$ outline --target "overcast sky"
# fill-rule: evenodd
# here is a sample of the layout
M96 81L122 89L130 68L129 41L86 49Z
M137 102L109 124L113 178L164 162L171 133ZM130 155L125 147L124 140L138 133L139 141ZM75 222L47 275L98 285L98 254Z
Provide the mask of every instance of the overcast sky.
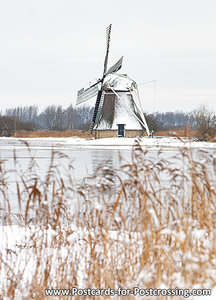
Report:
M118 72L127 74L138 83L156 80L156 96L154 104L154 84L140 85L140 92L144 109L149 112L156 110L164 111L173 110L180 110L189 111L204 103L216 111L216 0L112 0L106 1L100 0L0 0L0 93L1 109L21 105L30 105L37 104L41 110L51 104L60 104L66 107L70 104L75 104L77 90L88 85L90 81L98 78L102 75L106 44L105 39L106 26L113 23L110 48L109 67L120 58L124 54L123 68Z

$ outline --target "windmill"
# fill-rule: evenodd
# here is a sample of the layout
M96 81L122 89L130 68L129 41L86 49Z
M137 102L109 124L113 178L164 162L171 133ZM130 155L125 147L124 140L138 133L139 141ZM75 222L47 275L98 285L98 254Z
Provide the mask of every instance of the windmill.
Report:
M88 88L79 90L77 94L77 100L76 105L83 103L97 95L89 131L92 135L93 129L96 133L96 138L100 137L125 136L125 131L129 132L126 136L131 137L139 135L143 135L144 131L146 131L149 137L150 133L142 109L138 91L137 84L125 74L117 74L116 72L122 68L123 56L111 67L107 71L109 50L110 46L111 24L106 28L106 52L102 78ZM128 125L128 120L130 121Z

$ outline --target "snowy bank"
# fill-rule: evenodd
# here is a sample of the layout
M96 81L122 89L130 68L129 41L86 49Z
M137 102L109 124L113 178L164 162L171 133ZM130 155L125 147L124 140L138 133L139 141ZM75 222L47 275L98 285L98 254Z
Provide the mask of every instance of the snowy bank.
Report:
M22 146L25 147L24 143L27 142L30 147L38 148L42 147L48 149L53 147L67 149L71 148L80 149L86 148L95 149L126 149L130 150L132 146L136 143L138 139L134 138L114 138L92 139L88 139L75 137L67 138L52 138L54 137L46 138L12 138L0 137L0 147L3 148ZM156 137L152 138L144 137L139 139L139 142L142 147L146 147L150 149L156 149L160 148L169 150L182 148L187 147L194 149L216 149L216 143L210 142L198 142L185 138L180 139L176 137Z

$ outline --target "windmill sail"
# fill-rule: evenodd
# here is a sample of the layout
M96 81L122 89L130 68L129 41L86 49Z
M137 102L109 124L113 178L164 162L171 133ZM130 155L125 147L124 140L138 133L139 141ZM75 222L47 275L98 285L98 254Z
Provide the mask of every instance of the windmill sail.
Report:
M101 88L98 93L96 101L93 115L92 120L90 127L90 131L89 129L90 134L92 134L93 130L96 120L101 99L103 90L102 91L103 85L103 81L106 75L107 68L108 62L109 48L110 44L111 26L112 26L111 24L107 27L106 32L106 52L104 64L103 79L102 77L101 84L102 82Z
M95 105L93 116L92 121L90 127L89 133L92 134L96 119L100 103L100 102L102 95L102 88L98 93Z
M107 70L108 61L108 57L109 51L110 42L111 28L112 24L110 24L106 29L106 54L104 64L104 70L103 75L105 75Z
M97 124L99 122L102 112L104 101L105 96L105 92L103 91L102 90L102 95L100 101L99 108L98 106L98 111L96 117L95 124Z
M80 104L96 96L98 92L98 84L94 85L90 87L85 90L84 89L83 87L82 89L78 91L77 96L77 100L76 105Z
M118 62L111 67L109 69L107 73L105 74L108 75L110 73L114 73L121 69L123 60L123 55L118 61Z

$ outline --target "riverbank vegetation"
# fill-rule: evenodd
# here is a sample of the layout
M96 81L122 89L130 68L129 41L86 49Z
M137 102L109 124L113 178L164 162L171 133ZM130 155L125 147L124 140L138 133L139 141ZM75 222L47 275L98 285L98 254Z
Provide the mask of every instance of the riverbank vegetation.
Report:
M15 131L13 137L20 138L29 138L56 137L60 138L69 137L90 138L94 138L94 135L90 135L88 131L76 130L68 130L61 132L57 131L39 130L30 131L22 130L18 130L20 131ZM185 129L168 130L164 131L158 131L154 132L154 135L160 136L187 137L192 138L196 136L196 131L185 128Z
M61 131L57 131L51 130L53 131L47 130L32 130L34 131L18 130L20 131L15 131L13 137L20 138L39 138L48 137L65 138L70 137L89 138L93 138L93 136L89 134L89 132L88 131L78 130L68 130L60 132Z
M108 161L100 166L93 175L78 183L73 179L73 164L64 153L53 151L50 156L50 164L44 176L40 175L40 168L33 156L25 168L20 165L14 152L14 170L7 170L2 160L0 171L1 215L3 235L0 259L0 282L1 296L10 299L44 299L44 289L68 289L72 287L89 288L110 288L115 289L119 287L131 289L136 286L143 288L166 288L171 289L214 288L216 281L216 171L215 156L203 151L194 152L186 147L167 160L160 149L153 160L147 149L140 147L138 140L131 151L131 161L120 165L119 169L110 168ZM16 198L11 199L9 177L15 175ZM135 299L131 294L127 299ZM174 299L183 299L176 295ZM72 299L79 299L78 295ZM12 234L15 230L14 239Z

